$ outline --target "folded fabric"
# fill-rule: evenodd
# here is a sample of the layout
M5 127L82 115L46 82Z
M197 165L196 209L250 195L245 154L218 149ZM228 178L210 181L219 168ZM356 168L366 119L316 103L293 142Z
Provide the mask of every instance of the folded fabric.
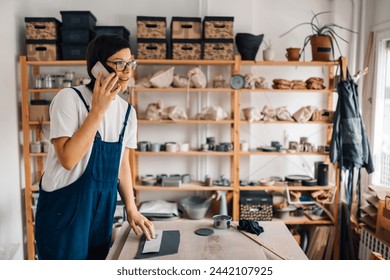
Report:
M244 230L250 233L255 233L253 234L259 235L264 231L263 227L260 226L258 222L253 220L248 220L243 219L239 220L239 225L237 228L240 230Z

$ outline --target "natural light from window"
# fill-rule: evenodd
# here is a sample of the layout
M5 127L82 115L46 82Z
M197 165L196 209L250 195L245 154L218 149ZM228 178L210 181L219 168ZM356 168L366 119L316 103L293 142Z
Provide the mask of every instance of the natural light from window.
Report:
M379 72L384 73L380 76L383 80L378 83L382 87L377 89L378 97L376 100L376 110L380 112L380 115L376 114L375 122L379 122L377 124L379 129L375 134L375 142L379 145L378 153L376 156L376 171L374 175L374 184L384 186L390 188L390 40L387 40L383 45L384 47L378 58L378 60L383 62L378 64L386 68Z

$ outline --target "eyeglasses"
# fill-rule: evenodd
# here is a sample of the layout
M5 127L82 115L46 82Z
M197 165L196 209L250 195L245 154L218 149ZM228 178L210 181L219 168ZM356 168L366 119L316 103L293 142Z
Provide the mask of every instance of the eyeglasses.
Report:
M122 61L106 61L113 64L115 64L115 69L118 71L124 71L129 65L131 70L135 70L137 66L137 61L133 59L128 62Z

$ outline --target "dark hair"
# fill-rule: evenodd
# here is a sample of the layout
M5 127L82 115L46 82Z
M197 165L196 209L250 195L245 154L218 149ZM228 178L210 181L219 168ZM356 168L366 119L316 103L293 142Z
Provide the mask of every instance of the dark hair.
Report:
M86 55L87 67L88 74L91 78L91 82L86 86L92 90L94 86L96 80L93 76L91 72L92 67L99 61L106 67L109 72L114 72L111 68L107 66L106 62L108 58L117 52L121 50L126 48L130 49L130 45L128 41L122 37L117 35L99 35L90 42L88 46Z

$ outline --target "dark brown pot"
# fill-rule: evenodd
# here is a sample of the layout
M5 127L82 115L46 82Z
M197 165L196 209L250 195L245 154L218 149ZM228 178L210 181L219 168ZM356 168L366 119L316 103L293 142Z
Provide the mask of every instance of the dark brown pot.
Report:
M331 39L330 37L326 36L313 35L310 40L312 51L313 62L314 61L330 61L331 59L332 46Z

